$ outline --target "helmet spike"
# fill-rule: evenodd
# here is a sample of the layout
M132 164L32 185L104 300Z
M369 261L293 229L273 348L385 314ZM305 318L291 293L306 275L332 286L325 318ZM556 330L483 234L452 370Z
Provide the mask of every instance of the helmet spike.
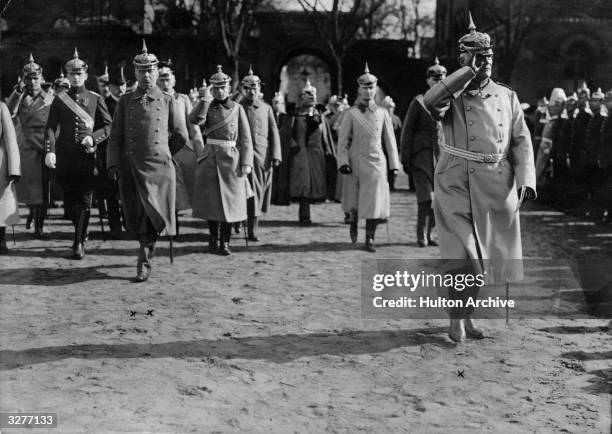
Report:
M470 33L475 33L476 31L476 26L473 19L471 12L472 11L468 11L469 17L469 24L468 29Z
M120 76L124 81L125 79L124 72L124 68L123 65L120 69Z
M434 61L434 65L439 65L440 63L438 57L436 56Z
M142 53L147 55L148 51L145 40L143 38Z
M365 64L364 71L365 74L369 74L370 71L369 70L368 64L366 60Z
M108 69L108 65L105 66L104 75L107 75L107 77L109 73Z
M34 59L32 53L30 53L29 58L29 63L34 63Z
M222 72L222 65L217 65L217 71L218 73Z
M250 64L249 67L248 73L249 75L253 75L254 73L253 74L252 64Z
M77 47L75 47L73 57L74 59L78 59L79 57L77 49Z

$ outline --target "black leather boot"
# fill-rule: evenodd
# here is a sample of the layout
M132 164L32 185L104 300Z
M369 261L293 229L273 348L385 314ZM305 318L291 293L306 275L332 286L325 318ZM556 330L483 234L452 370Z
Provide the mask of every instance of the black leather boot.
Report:
M306 198L301 198L299 204L299 221L301 225L307 226L312 224L310 213L310 201Z
M417 242L418 246L422 248L427 246L425 234L425 230L427 223L429 213L427 205L432 203L430 202L422 202L417 204L417 229L416 227L417 235Z
M214 254L218 253L219 235L219 222L210 220L209 219L208 223L210 235L209 234L208 253Z
M222 222L220 225L221 240L219 248L219 254L223 256L227 256L231 255L231 251L229 247L229 244L231 236L232 228L232 223Z
M254 216L248 216L247 221L247 231L248 237L246 238L250 241L254 241L255 242L259 241L259 239L256 234L258 227L258 218Z
M34 222L35 228L34 237L38 239L44 239L44 222L46 215L46 207L43 205L38 205L35 213Z
M356 211L352 211L348 214L350 215L349 231L350 239L352 243L356 243L358 238L358 216Z
M6 254L10 251L9 250L6 243L6 227L0 227L0 254Z
M370 252L374 253L376 250L374 246L375 233L377 224L377 219L366 219L366 232L365 249Z
M31 226L34 219L35 213L35 205L28 205L29 213L26 219L26 221L25 228L29 230L30 228L31 230Z
M427 235L428 245L431 246L438 246L438 245L437 241L433 240L432 237L432 231L435 226L435 215L433 209L429 208L429 216L427 224Z
M87 231L89 210L84 209L80 208L75 208L73 212L74 212L75 233L73 246L72 248L73 252L72 259L79 260L83 259L85 256L85 251L84 244Z
M135 282L139 283L147 281L150 276L152 267L152 260L154 253L156 236L148 235L139 235L139 253L137 265L137 275L135 279Z

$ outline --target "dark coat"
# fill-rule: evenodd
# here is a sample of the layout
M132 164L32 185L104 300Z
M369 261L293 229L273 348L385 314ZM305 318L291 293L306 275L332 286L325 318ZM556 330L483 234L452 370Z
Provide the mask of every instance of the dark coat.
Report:
M88 113L94 121L93 129L88 129L80 118L57 97L53 100L47 121L45 139L45 153L54 152L57 157L57 175L62 176L81 173L93 174L94 170L96 153L87 154L81 142L87 136L92 136L94 143L97 145L108 138L112 121L102 96L83 87L79 89L73 88L66 92L67 96L76 101L78 105ZM72 182L80 184L80 179L76 177ZM59 126L59 136L55 135Z
M277 125L279 129L279 134L281 146L281 154L282 160L280 165L274 170L272 188L271 203L275 205L281 205L285 206L290 204L289 187L289 170L291 142L291 128L290 117L285 113L278 113L274 116L277 118Z
M119 167L119 185L125 220L128 230L134 233L146 233L141 224L142 215L144 211L158 233L175 234L175 193L176 189L175 172L172 156L187 143L188 133L175 108L175 99L170 95L163 92L156 86L146 91L139 89L122 96L117 105L107 151L108 167Z

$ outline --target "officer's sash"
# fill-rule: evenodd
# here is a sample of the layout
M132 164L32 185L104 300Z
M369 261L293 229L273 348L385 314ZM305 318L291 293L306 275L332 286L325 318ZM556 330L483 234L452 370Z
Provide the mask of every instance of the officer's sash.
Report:
M239 112L239 104L234 104L230 113L227 117L209 128L205 129L205 135L207 136L211 134L211 133L220 129L227 125L237 117Z
M357 109L353 111L353 116L358 123L369 133L374 137L378 136L377 135L378 130L376 126L368 119Z
M60 99L69 109L83 121L87 129L93 129L94 125L94 121L90 115L79 105L71 98L67 94L67 92L61 92L55 96Z

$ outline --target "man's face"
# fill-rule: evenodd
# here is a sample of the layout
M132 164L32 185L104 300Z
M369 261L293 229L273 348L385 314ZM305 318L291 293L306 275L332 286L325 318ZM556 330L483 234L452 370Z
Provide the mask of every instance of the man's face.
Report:
M360 97L363 102L368 103L373 99L376 94L377 88L378 87L374 85L370 85L368 86L359 86L358 92Z
M431 88L436 84L441 81L444 76L440 76L442 77L428 77L426 81L426 82L430 89Z
M550 115L553 116L560 114L563 110L565 106L565 102L561 101L558 101L554 104L549 104L548 106L548 110Z
M600 112L599 111L601 107L602 101L603 100L596 98L598 99L592 99L589 101L590 107L594 113Z
M139 69L135 69L135 75L138 82L138 88L145 90L151 89L156 83L158 78L158 71L157 67L149 67L151 68Z
M260 90L261 89L259 84L253 84L255 85L247 86L243 86L243 93L245 97L246 98L250 101L255 101L257 100L259 96Z
M24 79L26 86L30 89L32 93L36 93L41 90L42 81L42 77L41 75L37 75L35 76L29 76Z
M606 96L604 103L607 109L611 111L612 111L612 96Z
M119 84L118 90L119 88L119 96L124 95L126 93L127 89L127 84L125 83L120 85Z
M229 83L226 83L226 84L219 86L214 85L212 88L212 95L214 99L219 101L223 101L229 97L230 91L230 87Z
M570 115L575 111L577 104L577 100L573 99L568 99L566 102L565 106L567 110L568 114L570 114Z
M85 72L81 70L82 71L74 72L68 72L67 77L70 83L71 87L80 87L84 86L85 82L88 78L88 74Z
M586 107L588 100L588 96L586 93L582 92L578 95L578 101L577 106L578 104L578 108L583 109Z
M162 90L167 92L171 91L174 87L175 80L173 79L173 75L166 75L163 77L159 77L157 80L157 84L161 89Z
M102 96L106 97L110 96L111 92L110 88L108 84L109 83L99 83L99 89Z
M476 78L479 82L490 78L492 72L493 56L492 52L486 54L480 53L475 53L475 66L479 69Z
M301 94L302 103L307 106L311 106L316 105L316 93L311 91L306 91Z

